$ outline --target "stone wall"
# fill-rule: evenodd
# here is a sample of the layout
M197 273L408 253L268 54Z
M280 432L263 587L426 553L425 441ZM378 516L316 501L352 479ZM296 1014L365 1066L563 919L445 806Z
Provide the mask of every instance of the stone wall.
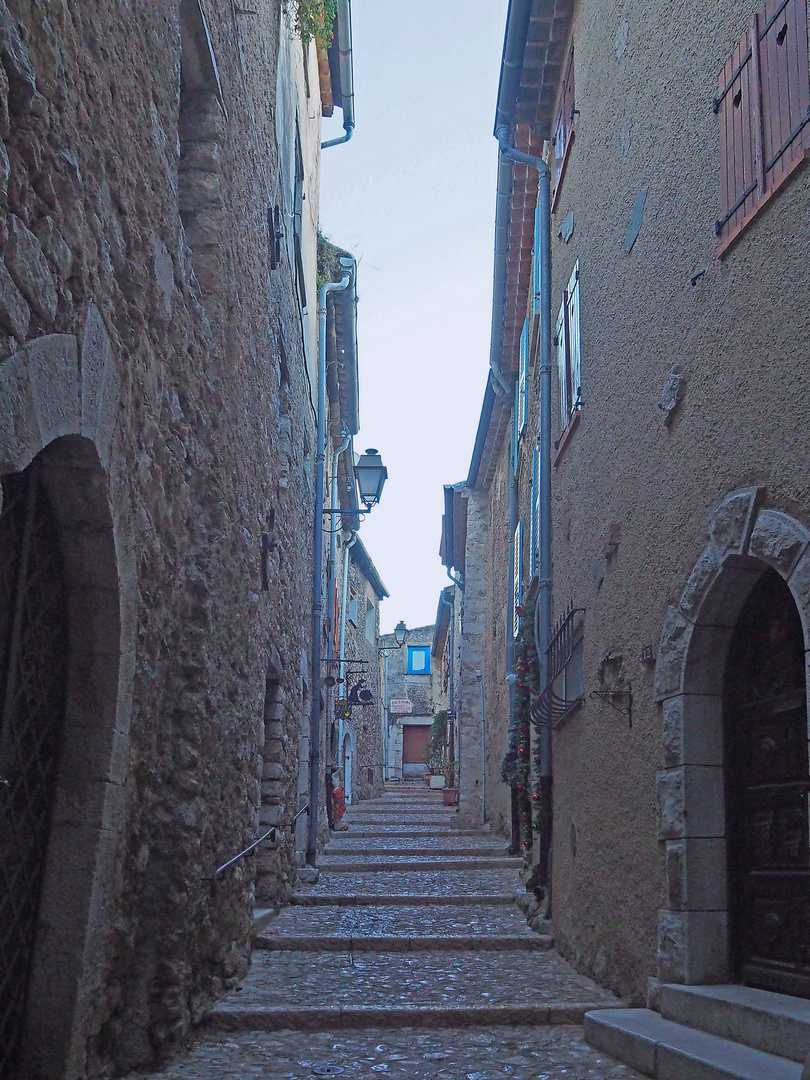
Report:
M499 788L504 787L491 767L493 752L497 755L500 743L498 726L490 723L486 711L484 694L485 638L487 611L486 564L488 546L489 518L487 500L481 493L469 492L465 494L467 504L466 516L467 522L463 603L460 590L456 589L457 605L460 615L458 631L460 637L459 658L458 720L460 732L460 812L470 824L480 824L485 816L484 802L488 785L495 785L496 800Z
M204 1015L211 1002L247 968L254 869L250 860L212 889L212 871L252 840L259 826L289 822L296 800L299 741L309 698L308 649L313 411L304 373L301 321L289 257L270 269L267 207L292 205L279 162L274 105L281 22L278 3L265 2L250 17L206 4L219 88L188 109L187 18L200 19L191 0L147 4L0 0L0 469L17 472L54 438L78 436L98 465L75 473L110 508L122 618L116 683L105 691L115 743L115 770L87 751L87 768L110 788L100 848L78 837L74 856L87 864L76 884L99 895L94 939L104 944L76 977L77 997L68 1015L49 1010L47 992L39 1004L48 1020L23 1047L27 1077L93 1077L149 1064ZM283 832L277 851L260 859L262 896L277 903L289 891L293 846ZM300 42L293 42L286 92L304 97ZM300 109L306 145L317 147L318 97ZM308 210L317 217L317 188L307 188ZM55 864L56 886L67 869Z
M346 727L351 733L354 747L352 802L379 796L383 787L383 751L380 721L380 670L377 651L379 636L379 599L362 570L351 556L352 548L348 550L349 564L349 597L357 600L358 617L357 624L347 619L345 658L366 661L362 675L373 698L368 704L353 706L351 719ZM373 637L369 637L366 631L366 603L373 607ZM349 684L358 679L356 675L346 680Z

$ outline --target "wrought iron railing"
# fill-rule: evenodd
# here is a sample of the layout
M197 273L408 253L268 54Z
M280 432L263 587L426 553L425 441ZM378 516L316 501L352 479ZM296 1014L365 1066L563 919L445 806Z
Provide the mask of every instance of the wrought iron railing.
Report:
M582 639L585 608L574 608L572 600L559 618L547 650L548 664L548 678L546 686L533 701L530 712L533 723L539 727L557 725L570 711L584 700L582 693L572 696L565 692L568 688L562 685L564 673L576 647Z
M254 855L261 844L271 839L275 839L277 827L273 826L235 856L217 868L210 880L212 895L215 894L217 882L223 881L228 872L233 870L234 866L243 859ZM293 827L302 814L309 812L309 803L305 803L294 815L291 822Z

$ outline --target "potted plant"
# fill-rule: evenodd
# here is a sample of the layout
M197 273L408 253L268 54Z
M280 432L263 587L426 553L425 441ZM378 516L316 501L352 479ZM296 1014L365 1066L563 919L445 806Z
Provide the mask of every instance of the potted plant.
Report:
M445 786L442 792L443 804L449 806L455 806L458 802L458 790L456 783L458 761L446 762L443 769L443 774Z
M429 776L428 779L428 786L432 789L440 789L445 786L445 782L443 762L441 757L434 755L429 758L428 763Z

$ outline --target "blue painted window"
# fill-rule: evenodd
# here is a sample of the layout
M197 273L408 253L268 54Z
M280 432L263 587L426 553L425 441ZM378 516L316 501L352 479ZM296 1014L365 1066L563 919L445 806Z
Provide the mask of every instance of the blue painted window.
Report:
M408 646L408 651L407 674L430 674L430 646Z
M526 427L528 416L528 377L529 355L529 321L525 318L520 339L518 385L518 430L519 436Z
M523 528L523 522L519 521L515 530L513 548L513 585L512 608L512 635L516 638L520 628L520 615L518 610L521 606L522 596Z
M533 313L535 316L542 315L541 308L541 271L539 246L540 242L540 211L538 206L535 211L534 240L534 292Z
M539 514L539 489L540 485L539 466L539 450L535 449L533 457L531 500L530 538L530 573L533 578L538 571Z

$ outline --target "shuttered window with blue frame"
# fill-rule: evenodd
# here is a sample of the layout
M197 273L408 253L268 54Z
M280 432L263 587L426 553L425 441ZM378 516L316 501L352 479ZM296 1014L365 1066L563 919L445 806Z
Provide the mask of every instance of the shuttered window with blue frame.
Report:
M539 521L539 488L540 484L539 467L539 450L535 449L533 457L531 499L530 538L530 573L533 578L538 571Z
M517 637L520 627L520 618L519 609L521 604L523 581L522 583L523 541L523 522L519 520L514 534L513 543L513 585L512 608L512 629L513 637Z

